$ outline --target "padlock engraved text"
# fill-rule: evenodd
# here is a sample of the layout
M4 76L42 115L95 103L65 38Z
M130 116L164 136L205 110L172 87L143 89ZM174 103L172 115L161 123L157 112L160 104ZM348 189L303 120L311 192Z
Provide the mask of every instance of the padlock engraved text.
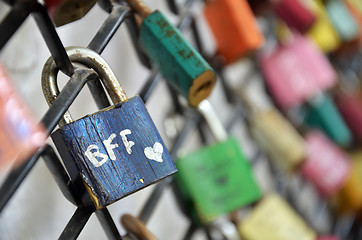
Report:
M117 160L113 149L120 147L117 143L112 143L112 141L118 136L113 132L108 139L103 140L103 144L108 154L101 153L98 146L94 144L88 146L86 151L84 153L90 162L96 167L100 167L104 164L110 159L114 161ZM144 149L144 153L147 158L159 162L163 162L162 156L163 150L163 145L156 141L153 147L147 147ZM132 154L132 148L135 144L134 142L127 139L127 135L132 134L131 129L124 129L119 134L125 147L128 154Z

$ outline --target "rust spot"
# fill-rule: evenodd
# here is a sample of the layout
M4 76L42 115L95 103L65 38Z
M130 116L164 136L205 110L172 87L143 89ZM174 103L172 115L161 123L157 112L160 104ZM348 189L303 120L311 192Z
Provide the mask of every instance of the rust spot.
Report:
M168 25L167 22L161 19L162 20L157 20L156 23L162 30L163 31L165 31L165 29Z

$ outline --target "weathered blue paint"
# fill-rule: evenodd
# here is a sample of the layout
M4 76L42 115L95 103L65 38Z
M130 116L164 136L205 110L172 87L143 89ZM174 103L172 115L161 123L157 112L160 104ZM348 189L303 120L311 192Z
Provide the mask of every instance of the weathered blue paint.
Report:
M206 88L209 88L205 97L210 93L216 78L214 71L209 65L187 40L184 38L180 32L163 14L156 10L143 20L140 30L140 38L142 46L148 55L161 71L163 75L179 93L188 99L193 98L189 94L190 89L193 84L196 84L193 81L205 72L210 71L211 75L210 79L200 79L200 81L205 81Z
M135 97L110 109L101 111L95 114L85 117L63 127L51 135L73 181L74 180L84 182L93 196L93 201L97 208L105 206L113 202L162 179L176 172L177 170L167 150L140 97ZM94 144L98 146L101 153L108 155L105 147L103 141L108 138L113 133L117 134L111 143L119 146L113 149L117 160L109 160L100 167L95 167L84 154L90 144ZM161 143L163 147L163 151L162 155L163 163L148 159L145 155L144 148L153 146L155 142ZM127 136L128 141L132 141L136 144L132 147L132 153L128 154L119 134L123 129L130 129L133 133ZM70 151L63 151L67 149Z

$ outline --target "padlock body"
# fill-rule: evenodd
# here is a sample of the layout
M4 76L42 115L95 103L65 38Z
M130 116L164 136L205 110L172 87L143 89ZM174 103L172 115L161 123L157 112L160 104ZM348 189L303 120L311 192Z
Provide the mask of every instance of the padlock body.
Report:
M310 36L323 52L327 53L331 52L335 50L340 46L341 40L329 19L328 14L321 1L322 0L305 0L304 2L309 9L313 12L316 17L316 21L314 25L310 29L307 34Z
M336 102L336 104L340 113L351 131L356 141L357 142L362 143L362 128L361 124L362 120L362 96L358 94L348 95L350 94L341 94L337 97Z
M335 236L320 236L322 237L318 237L317 240L339 240L341 239Z
M140 97L137 96L110 108L85 117L62 127L55 132L51 136L73 181L83 181L96 207L100 208L158 181L172 174L177 171L165 146Z
M352 141L352 135L350 131L338 110L332 99L326 94L320 94L311 100L306 107L306 113L304 123L310 127L317 128L321 130L330 138L336 143L341 146L345 147L350 145Z
M292 171L299 167L299 166L306 157L306 148L303 139L288 121L280 113L273 109L268 109L270 110L261 111L254 115L251 122L251 130L256 140L261 146L281 168L287 171Z
M226 141L212 146L210 146L202 149L185 157L180 158L176 163L179 173L176 175L181 184L189 193L194 202L196 210L201 221L205 223L209 222L222 215L232 212L238 208L254 202L260 198L261 192L253 176L251 167L247 161L244 155L240 150L237 140L235 138L231 138Z
M289 27L298 31L301 33L305 33L313 24L315 20L314 14L297 0L282 0L276 4L274 8L274 10L276 13Z
M362 210L362 187L361 189L362 181L362 154L361 150L356 152L350 153L350 157L352 161L352 167L351 172L345 184L341 190L336 197L336 201L337 207L340 213L344 214L348 214L355 213Z
M299 105L319 92L331 87L336 83L336 74L326 58L315 45L306 38L299 35L295 35L294 40L290 43L279 47L272 53L261 58L261 65L267 86L276 102L284 109L288 109Z
M167 18L163 14L156 10L143 20L140 30L140 40L143 48L148 55L159 69L163 75L183 96L187 98L191 106L197 106L203 100L208 97L211 92L216 81L216 76L213 70L197 51L185 39L177 28L169 22Z
M347 180L349 176L351 168L350 164L350 160L348 156L325 136L320 131L311 131L306 136L306 140L308 151L307 157L301 169L302 175L312 183L323 196L327 198L330 197L339 191Z
M14 86L13 86L4 66L0 63L0 143L1 141L0 150L0 176L3 168L11 166L16 167L37 150L44 145L47 137L47 133L42 125L38 123L34 116L28 108L28 107L18 94Z
M279 196L274 194L265 196L245 219L239 224L238 228L242 237L249 240L289 240L293 239L314 240L316 239L316 234L290 206Z
M357 38L358 38L359 32L358 25L356 21L353 17L351 13L344 2L341 0L329 0L326 4L326 9L330 20L340 37L342 41L346 42L351 41Z
M54 22L57 27L73 22L80 19L89 12L89 11L97 2L97 0L44 0L46 6L50 16Z
M204 14L217 43L217 49L218 53L225 58L226 63L231 63L246 55L248 53L255 50L263 44L264 38L258 27L254 16L246 0L214 0L206 3L204 10Z

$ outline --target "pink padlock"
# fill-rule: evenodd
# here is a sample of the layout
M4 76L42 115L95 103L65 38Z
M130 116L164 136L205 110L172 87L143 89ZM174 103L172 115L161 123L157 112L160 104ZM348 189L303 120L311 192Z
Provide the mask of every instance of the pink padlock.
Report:
M340 238L333 236L320 236L322 237L318 237L317 240L340 240Z
M313 183L317 190L325 197L329 197L339 191L346 181L349 175L351 167L348 156L325 136L320 131L311 131L306 136L307 152L307 157L301 168L302 175L312 183Z
M309 40L306 37L296 34L290 43L277 47L273 53L261 57L260 62L265 79L271 93L279 106L286 110L299 105L319 92L332 87L336 82L336 74L328 60L316 46Z

